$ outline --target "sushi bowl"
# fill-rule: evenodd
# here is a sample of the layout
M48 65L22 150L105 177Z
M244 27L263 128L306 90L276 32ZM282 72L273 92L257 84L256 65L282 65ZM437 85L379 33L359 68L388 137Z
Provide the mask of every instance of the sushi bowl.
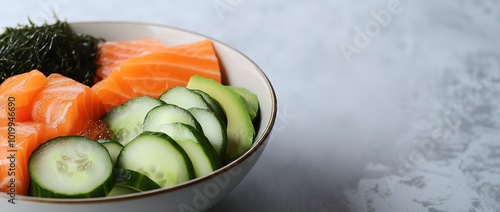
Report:
M2 211L30 211L47 212L70 211L76 212L99 211L115 212L130 211L146 211L150 212L161 211L206 211L226 197L247 175L260 157L271 135L277 112L277 99L271 83L262 70L250 59L235 49L223 43L200 34L176 28L166 26L141 23L119 22L79 22L70 24L74 32L92 35L110 41L128 40L148 37L172 45L188 43L208 39L212 41L220 64L223 84L244 87L256 94L259 100L260 119L255 123L256 129L255 139L249 150L236 159L207 175L183 182L172 187L110 197L65 199L57 198L44 198L19 195L15 196L15 205L10 201L11 197L3 194L0 198L0 207Z

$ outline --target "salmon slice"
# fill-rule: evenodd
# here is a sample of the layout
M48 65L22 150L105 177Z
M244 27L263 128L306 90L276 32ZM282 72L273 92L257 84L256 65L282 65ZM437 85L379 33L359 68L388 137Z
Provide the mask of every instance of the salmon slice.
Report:
M98 98L102 98L101 103L102 101L104 106L107 112L108 111L116 106L124 103L135 96L133 91L130 86L122 85L118 83L125 81L118 75L111 78L107 78L106 80L100 81L93 86L92 85L92 90L97 94Z
M166 45L156 40L149 38L142 38L142 39L122 41L109 41L103 42L99 44L100 52L100 56L98 62L102 66L97 70L96 74L99 80L106 78L113 70L113 69L129 59L147 52L156 51L163 49L168 48Z
M57 134L51 136L64 135L77 135L80 131L84 129L93 121L99 120L106 112L104 107L97 97L89 87L70 78L57 74L52 74L47 77L47 83L43 90L38 94L34 101L32 112L32 116L34 121L42 123L55 130Z
M47 82L47 80L43 73L37 70L32 70L32 71L17 75L12 76L6 79L0 86L0 105L3 107L0 110L0 118L5 119L9 117L14 117L15 121L19 122L28 121L32 119L31 115L31 111L33 104L33 100L37 94L41 91Z
M45 125L32 122L28 122L24 123L15 123L15 133L9 136L9 129L7 125L3 124L0 128L0 140L5 141L0 143L0 192L10 193L12 186L15 190L15 193L25 195L28 193L29 181L30 183L28 168L28 161L31 154L41 143L45 142ZM12 178L15 182L11 182Z
M99 98L103 103L108 111L132 98L140 96L149 96L156 98L160 96L166 90L174 86L186 86L191 76L198 75L221 82L221 74L218 59L214 48L210 39L197 42L170 47L167 49L162 49L156 52L145 53L132 58L116 67L106 78L95 85L92 88Z
M123 64L115 71L120 75L123 80L120 84L129 84L137 96L147 95L156 98L160 96L167 89L174 86L186 86L192 75L199 75L208 78L215 79L220 82L220 75L219 66L216 58L211 58L193 57L161 52L143 55L133 58Z

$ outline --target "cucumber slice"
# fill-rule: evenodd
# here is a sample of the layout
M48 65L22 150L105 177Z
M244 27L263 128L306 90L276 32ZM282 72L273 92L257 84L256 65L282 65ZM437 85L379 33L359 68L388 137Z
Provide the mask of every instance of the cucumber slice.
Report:
M106 114L102 119L107 122L109 127L113 133L112 139L118 142L123 145L125 145L143 131L143 122L146 115L151 109L159 105L164 104L161 100L155 99L151 97L144 96L134 98L123 104L113 109Z
M133 190L141 192L142 191L146 191L161 188L157 183L152 180L147 176L138 172L131 170L119 168L115 168L116 185L117 185L133 189Z
M161 100L169 104L177 105L178 106L185 109L188 109L193 107L207 109L211 110L210 106L201 95L186 88L182 86L174 86L163 93L159 98Z
M106 148L97 142L82 136L65 136L53 138L42 144L34 150L28 161L29 173L31 178L30 191L31 194L38 197L69 198L102 197L107 196L115 184L115 178L113 174L113 164L110 156Z
M100 143L108 150L108 152L112 159L113 164L116 164L116 161L118 156L120 152L123 148L123 147L124 146L119 143L111 140L109 140L105 142Z
M158 132L153 132L145 131L128 143L121 152L118 158L116 166L118 168L122 168L136 171L147 176L161 187L164 188L173 186L177 184L194 178L194 173L193 166L186 152L174 140L164 133Z
M167 124L161 125L156 128L156 131L165 133L173 139L185 150L191 161L193 165L196 177L201 177L209 174L221 167L222 163L221 160L216 151L206 137L200 132L191 126L182 123L176 122L178 123Z
M185 109L175 105L169 104L165 104L156 107L150 110L147 114L144 120L143 129L145 131L155 131L156 128L164 124L176 123L177 122L183 123L189 125L202 132L202 128L195 118L190 112Z
M200 90L196 89L189 89L201 95L210 106L212 109L219 117L223 122L224 126L228 125L227 124L226 116L221 107L219 103L212 98L211 96L204 92Z
M137 193L139 191L134 190L130 188L118 185L115 185L108 195L108 197L117 196L119 196L129 194Z
M227 133L226 128L222 121L221 121L219 116L217 116L214 112L207 110L199 108L190 108L188 111L193 115L200 124L203 130L204 134L214 148L221 159L223 159L227 145Z
M190 89L198 89L207 93L218 102L219 102L227 118L227 132L228 140L225 157L225 162L229 162L243 155L252 145L255 134L255 130L251 119L247 111L248 111L245 101L242 97L230 89L214 80L198 76L192 76L190 79L186 87Z

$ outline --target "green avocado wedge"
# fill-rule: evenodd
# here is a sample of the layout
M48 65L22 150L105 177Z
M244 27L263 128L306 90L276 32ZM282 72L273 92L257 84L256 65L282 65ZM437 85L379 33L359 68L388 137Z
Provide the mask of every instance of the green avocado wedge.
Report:
M257 95L251 92L247 89L242 87L227 85L229 86L225 86L241 96L245 101L248 111L249 114L252 120L255 120L258 114L259 110L259 104Z
M255 130L250 115L249 115L246 101L241 96L225 86L213 80L199 76L192 76L190 79L186 87L192 89L197 89L206 93L219 103L227 119L227 134L228 142L225 157L225 161L228 162L232 161L244 154L252 145L255 134Z

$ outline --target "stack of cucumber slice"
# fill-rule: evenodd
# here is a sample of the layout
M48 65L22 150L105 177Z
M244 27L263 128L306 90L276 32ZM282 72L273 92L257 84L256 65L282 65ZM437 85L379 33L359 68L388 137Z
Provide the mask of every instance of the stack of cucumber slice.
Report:
M176 86L166 91L158 98L144 96L131 99L126 103L111 110L103 117L113 134L111 140L100 140L96 142L83 137L73 136L60 137L51 140L38 148L30 159L30 172L32 179L31 194L35 196L48 197L90 197L111 196L169 187L194 178L205 176L242 155L251 147L255 134L253 123L258 117L259 109L257 96L244 88L223 85L213 80L193 75L186 87ZM68 185L61 185L57 182L62 182ZM79 184L76 188L72 184Z

